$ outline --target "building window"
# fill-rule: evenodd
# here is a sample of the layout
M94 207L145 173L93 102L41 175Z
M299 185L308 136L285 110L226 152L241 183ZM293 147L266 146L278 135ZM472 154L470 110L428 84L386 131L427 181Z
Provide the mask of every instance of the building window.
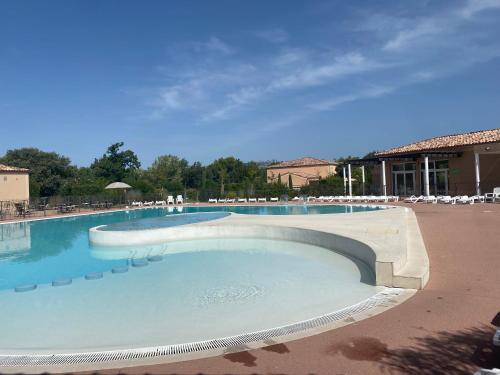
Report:
M400 163L392 164L392 174L393 194L396 195L407 196L415 194L415 175L416 163L412 162L407 163Z
M433 161L429 160L428 164L429 168L429 195L448 195L448 184L449 168L449 164L448 160L441 160ZM421 162L421 188L422 194L425 194L425 162Z

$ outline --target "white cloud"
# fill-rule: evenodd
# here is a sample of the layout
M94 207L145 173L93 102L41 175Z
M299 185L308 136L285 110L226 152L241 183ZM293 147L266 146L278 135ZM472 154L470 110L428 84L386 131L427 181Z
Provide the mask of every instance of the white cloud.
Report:
M383 67L381 64L366 58L360 52L349 52L333 59L333 61L321 64L312 64L299 68L291 74L287 74L278 78L271 82L268 88L269 91L274 91L294 88L298 88L322 85L327 84L330 80L339 79L351 75L365 72Z
M264 30L256 32L255 35L260 38L272 43L283 43L287 41L288 41L289 37L288 33L284 30L280 28L273 28L275 29Z
M424 19L414 27L410 29L400 31L395 37L391 39L382 47L386 50L397 50L410 47L411 46L425 38L433 36L443 31L443 27L447 26L437 22L433 19Z
M389 94L395 91L397 87L381 86L376 86L372 87L366 88L357 92L345 95L338 96L317 102L310 105L309 106L310 109L318 111L325 111L334 109L340 105L348 102L352 102L357 100L371 98L375 98Z
M500 0L469 0L465 6L458 12L463 17L468 18L474 16L475 14L488 9L500 8Z
M227 44L222 41L218 38L214 37L211 37L208 41L204 43L205 48L212 51L216 51L221 53L224 54L229 54L233 52L233 49Z
M388 51L392 50L394 51L412 48L425 43L434 43L446 37L446 34L450 35L459 34L458 30L474 16L478 13L488 10L500 9L500 0L468 0L462 7L438 14L420 18L413 20L400 20L394 23L396 26L403 27L394 36L386 42L383 48ZM378 19L384 19L382 16Z
M284 122L291 124L299 117L310 116L313 112L334 110L345 103L375 98L390 94L404 87L421 84L457 73L473 65L500 57L500 39L491 34L491 25L483 17L487 10L500 9L500 0L472 0L429 14L430 7L419 8L418 17L410 17L410 12L402 13L372 14L366 19L355 19L355 24L345 36L347 42L340 45L321 44L269 49L266 54L253 55L252 51L232 48L217 37L211 37L206 41L192 44L188 54L183 54L183 60L175 61L176 53L171 54L173 60L159 69L169 82L160 85L152 105L157 118L176 112L188 113L198 122L215 125L236 117L239 123L245 123L243 113L253 118L267 116L278 118L277 113L295 120ZM349 49L349 38L352 32L364 33L356 47ZM281 33L263 33L262 38ZM269 127L269 122L263 121L261 126Z

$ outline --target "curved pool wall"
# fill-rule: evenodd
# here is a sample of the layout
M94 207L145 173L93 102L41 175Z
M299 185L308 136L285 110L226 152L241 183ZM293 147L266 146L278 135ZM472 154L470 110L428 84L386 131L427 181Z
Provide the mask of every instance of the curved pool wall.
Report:
M416 289L422 289L428 281L429 273L429 261L414 212L405 208L395 208L390 210L345 215L331 214L304 216L299 215L270 217L255 215L241 215L233 214L216 222L208 222L190 225L130 232L124 231L101 231L97 228L90 228L89 233L90 243L99 250L101 256L113 258L113 247L127 247L152 246L170 241L210 238L254 237L295 241L326 248L363 261L371 268L376 277L376 285Z

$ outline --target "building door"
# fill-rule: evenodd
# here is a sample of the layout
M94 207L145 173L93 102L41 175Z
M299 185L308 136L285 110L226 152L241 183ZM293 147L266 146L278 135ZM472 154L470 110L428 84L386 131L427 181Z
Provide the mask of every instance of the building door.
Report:
M448 160L442 160L440 161L429 161L429 195L448 195ZM425 194L425 166L423 162L421 165L421 186L422 194Z
M409 196L415 194L415 163L401 163L392 165L393 195L404 196Z

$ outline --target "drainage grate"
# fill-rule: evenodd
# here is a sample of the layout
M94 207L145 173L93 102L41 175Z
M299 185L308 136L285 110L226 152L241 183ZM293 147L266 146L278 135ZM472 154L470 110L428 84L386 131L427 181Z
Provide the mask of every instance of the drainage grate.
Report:
M383 306L393 298L401 294L404 289L394 288L386 288L385 290L359 303L325 315L281 327L245 334L223 338L197 342L156 347L109 351L63 354L31 355L0 355L0 367L17 367L67 365L108 362L161 357L235 347L258 341L262 341L277 337L281 337L319 327L333 322L342 320L378 306Z

